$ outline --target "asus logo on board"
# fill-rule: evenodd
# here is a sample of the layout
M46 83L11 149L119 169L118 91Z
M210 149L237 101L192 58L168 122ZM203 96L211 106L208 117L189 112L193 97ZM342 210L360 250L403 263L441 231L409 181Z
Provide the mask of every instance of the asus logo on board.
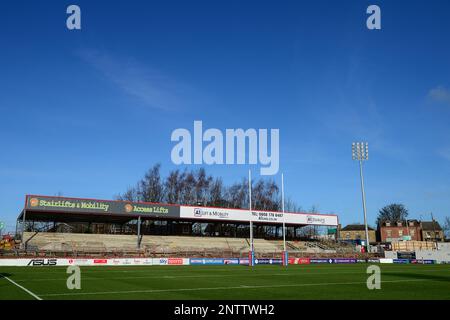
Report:
M53 266L57 265L57 259L33 259L26 265L29 266Z

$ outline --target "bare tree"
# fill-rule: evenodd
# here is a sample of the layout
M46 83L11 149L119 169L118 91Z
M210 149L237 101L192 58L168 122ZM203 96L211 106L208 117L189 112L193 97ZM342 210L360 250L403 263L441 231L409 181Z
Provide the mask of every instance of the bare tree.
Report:
M161 178L160 171L161 166L158 164L148 170L143 179L140 180L135 187L128 188L126 192L115 196L117 200L131 201L164 202L175 204L198 205L206 205L229 208L248 208L248 180L244 179L228 187L224 185L220 178L214 178L206 173L206 171L202 168L197 171L188 171L185 169L182 173L178 170L171 171L166 178ZM264 210L277 211L281 209L281 199L278 185L272 180L265 180L261 179L252 181L252 198L253 208L259 210ZM303 211L301 207L296 205L292 199L288 198L286 205L286 211L297 212ZM314 205L310 212L318 212Z
M160 171L160 164L156 164L145 174L144 178L140 181L138 193L141 201L148 202L161 202L163 199L163 187L161 182Z
M445 236L447 239L450 238L450 217L449 216L445 217L445 218L443 226L443 229Z

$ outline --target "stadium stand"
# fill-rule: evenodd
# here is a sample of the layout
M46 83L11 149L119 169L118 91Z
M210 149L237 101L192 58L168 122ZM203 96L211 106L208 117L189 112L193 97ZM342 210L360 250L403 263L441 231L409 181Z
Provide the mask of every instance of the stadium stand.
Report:
M136 235L88 234L77 233L25 232L24 237L27 247L27 252L31 252L35 255L66 256L125 256L129 255L152 256L193 256L218 257L247 256L249 249L249 239L245 238L176 236L165 236L145 235L141 237L140 244L141 249L137 249ZM342 256L355 257L355 249L347 244L342 244L329 242L307 241L287 241L287 249L293 257L315 256L324 257L332 256L338 253ZM258 257L275 257L280 256L283 249L283 242L278 240L254 239L255 250Z

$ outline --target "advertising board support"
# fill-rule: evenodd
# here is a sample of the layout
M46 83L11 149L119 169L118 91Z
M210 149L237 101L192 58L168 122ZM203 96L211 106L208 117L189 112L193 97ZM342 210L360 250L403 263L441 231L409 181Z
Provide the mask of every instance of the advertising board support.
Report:
M282 262L283 266L287 267L289 263L288 251L283 251L282 256Z
M250 251L249 253L248 260L249 258L249 263L248 263L250 267L253 267L255 264L255 255L254 251Z

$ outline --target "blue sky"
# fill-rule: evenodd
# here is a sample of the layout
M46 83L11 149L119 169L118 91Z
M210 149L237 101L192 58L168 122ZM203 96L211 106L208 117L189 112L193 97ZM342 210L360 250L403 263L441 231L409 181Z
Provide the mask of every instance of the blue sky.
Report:
M63 194L67 196L109 199L136 182L151 165L160 161L164 172L175 168L170 159L171 133L176 128L192 129L194 120L202 120L205 128L280 128L280 169L285 175L286 194L307 209L314 205L322 212L337 212L342 223L363 222L358 167L351 159L351 142L361 140L370 142L370 161L364 165L369 222L373 224L379 209L392 202L401 202L409 209L411 217L429 219L431 211L439 221L450 214L450 27L449 1L229 1L77 1L72 2L58 1L10 1L0 6L0 116L0 218L12 230L26 194ZM207 171L231 183L246 175L249 165L208 166ZM66 27L66 7L74 2L82 10L82 31L69 31ZM370 31L366 28L366 7L371 4L380 5L382 14L382 30Z

